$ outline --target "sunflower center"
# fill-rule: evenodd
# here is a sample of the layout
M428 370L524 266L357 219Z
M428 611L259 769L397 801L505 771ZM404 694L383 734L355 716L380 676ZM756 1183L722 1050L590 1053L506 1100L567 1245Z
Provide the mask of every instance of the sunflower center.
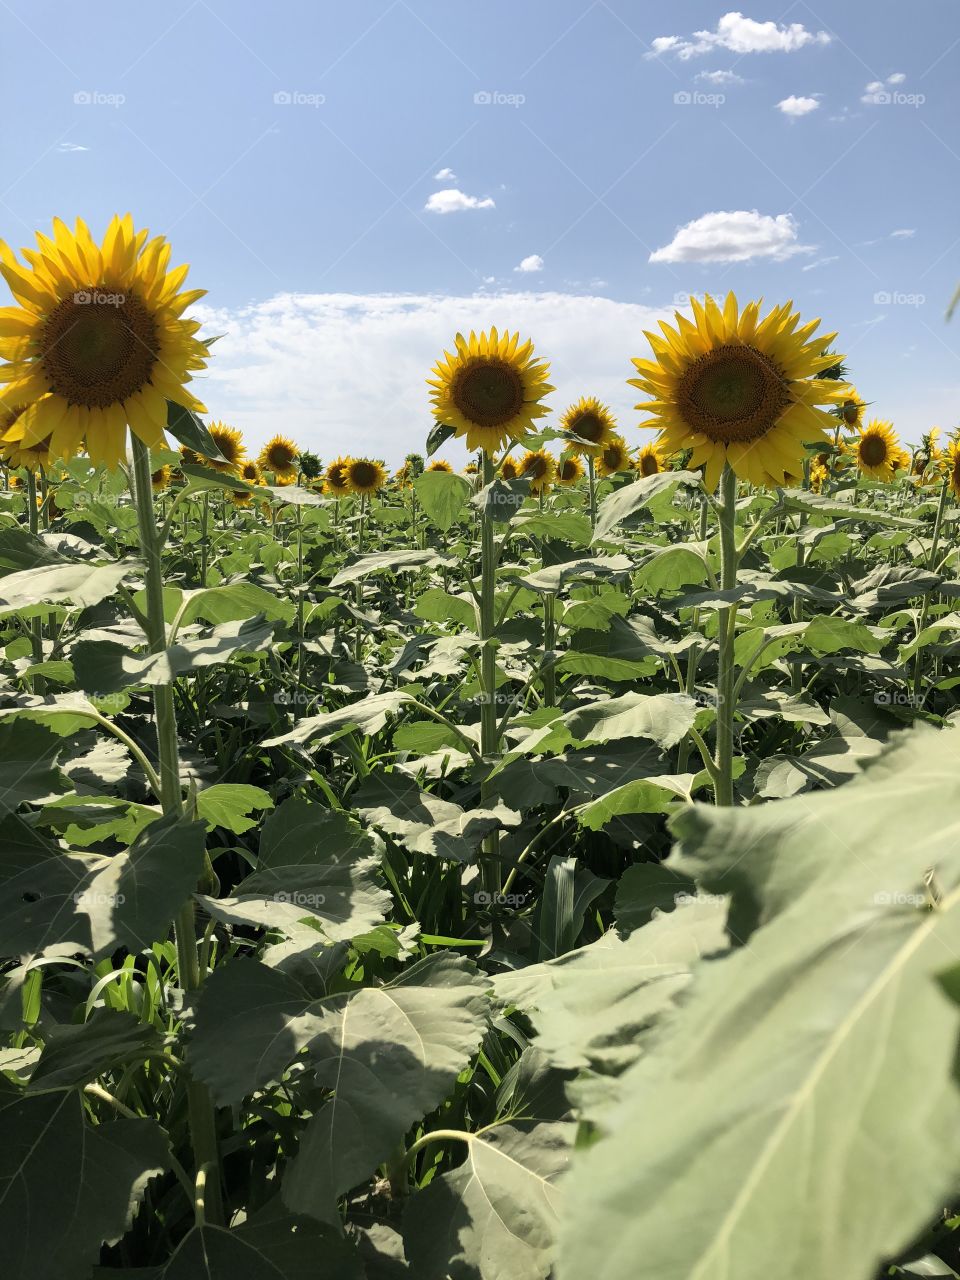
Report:
M469 365L456 374L452 389L452 400L457 409L469 422L481 427L500 427L514 419L522 410L524 402L524 386L521 375L508 363L495 357Z
M863 462L866 466L875 467L882 465L887 461L887 443L881 435L867 435L862 440L860 446L860 455Z
M359 487L366 487L375 483L377 474L375 468L371 463L364 461L358 461L353 466L351 476L352 482Z
M539 479L546 473L547 465L545 459L538 457L534 457L525 464L523 470L525 475L533 479Z
M568 460L562 463L560 469L560 478L565 481L572 480L576 474L576 468L572 462Z
M52 391L70 403L92 408L102 408L123 401L149 383L158 358L159 336L155 319L145 304L134 294L110 294L97 288L80 291L61 301L47 318L40 337L41 361Z
M585 413L575 419L570 428L573 433L583 439L592 442L597 442L602 438L604 431L604 422L594 413Z
M856 401L847 400L843 403L841 412L844 423L850 426L856 425L859 414L859 406Z
M609 468L616 470L620 468L622 460L621 452L619 448L615 446L611 446L604 450L602 456L604 464Z
M659 470L659 464L655 455L651 454L647 454L640 457L640 470L642 475L646 476L656 474Z
M790 401L787 384L775 364L762 353L750 346L727 344L703 354L687 368L680 378L677 393L681 413L687 425L718 443L744 442L759 439L773 427Z

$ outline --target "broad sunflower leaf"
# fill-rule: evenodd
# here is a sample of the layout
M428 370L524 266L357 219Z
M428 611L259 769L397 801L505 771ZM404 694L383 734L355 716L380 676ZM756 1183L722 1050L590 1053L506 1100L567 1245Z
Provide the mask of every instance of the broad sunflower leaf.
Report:
M428 550L411 549L370 553L359 558L339 571L330 581L329 586L333 589L377 573L395 573L442 566L455 567L459 563L456 559Z
M36 606L65 604L80 608L92 606L113 595L123 578L139 569L134 563L125 562L102 565L83 563L45 565L0 576L0 618Z
M593 544L606 540L617 527L646 506L653 499L661 495L669 494L680 484L700 487L701 477L696 473L684 471L664 471L623 485L600 503L593 538Z
M133 1058L144 1058L163 1047L162 1038L156 1028L123 1010L96 1008L85 1023L55 1026L48 1033L38 1062L31 1075L27 1092L45 1092L79 1085L102 1074L112 1066L125 1064Z
M411 481L418 500L429 520L443 532L447 532L465 507L473 488L465 477L451 473L426 471Z
M354 729L366 735L372 735L380 731L387 722L388 716L412 700L409 694L392 690L384 693L370 695L336 711L328 712L301 720L294 729L287 733L264 741L263 746L269 747L293 743L320 742L332 740Z

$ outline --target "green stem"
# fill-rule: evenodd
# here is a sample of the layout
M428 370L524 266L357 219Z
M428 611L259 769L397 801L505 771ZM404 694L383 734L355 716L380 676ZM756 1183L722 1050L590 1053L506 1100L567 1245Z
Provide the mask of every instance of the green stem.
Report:
M27 494L29 529L34 538L39 536L39 515L36 476L32 468L27 468ZM42 621L40 617L36 617L31 620L30 630L33 664L43 663L43 640ZM45 683L41 677L36 675L31 678L31 688L34 693L40 695L45 691Z
M738 604L734 602L719 613L719 648L717 689L715 777L714 784L716 805L721 806L733 805L734 692L735 680L734 645ZM721 477L721 501L719 509L721 553L721 591L732 591L737 584L736 508L737 478L730 466L726 465Z
M592 532L595 528L597 515L596 492L596 484L595 465L592 452L587 459L589 500L589 513L591 528Z
M496 710L496 690L495 601L497 561L493 519L486 506L482 512L481 529L481 584L479 608L479 631L481 643L481 753L489 770L495 762L499 739ZM486 889L492 893L500 893L499 838L498 832L492 832L483 842L483 857L481 861L481 875ZM483 483L485 487L493 483L495 476L495 465L489 454L483 453ZM481 791L486 792L486 779Z
M543 644L545 663L542 682L544 702L546 706L555 706L557 698L556 685L556 669L554 657L547 657L555 651L557 642L556 619L556 595L550 591L543 595Z
M153 502L149 448L132 432L134 492L141 542L145 562L147 631L150 653L163 652L167 643L164 609L161 549ZM157 737L161 805L165 815L182 816L183 804L174 695L171 684L154 687L154 707ZM215 1111L207 1088L201 1082L188 1078L187 1089L190 1131L197 1170L209 1166L219 1170ZM200 983L194 908L192 897L178 912L175 933L181 986L186 994L195 991ZM219 1173L211 1180L206 1199L207 1218L220 1224L223 1220Z
M934 527L931 547L927 560L927 567L933 572L936 561L949 488L949 478L945 477L942 483ZM913 694L915 700L919 699L922 683L922 664L923 656L922 649L918 649L914 657ZM917 629L918 637L925 628L933 592L928 592L924 597Z

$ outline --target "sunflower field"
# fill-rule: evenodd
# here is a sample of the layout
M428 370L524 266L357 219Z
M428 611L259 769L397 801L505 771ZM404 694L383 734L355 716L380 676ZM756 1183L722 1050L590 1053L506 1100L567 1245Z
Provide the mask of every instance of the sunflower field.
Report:
M423 429L399 470L376 458L319 456L282 432L257 449L195 396L217 348L189 313L198 298L165 242L118 216L98 241L81 220L17 253L1 244L0 375L0 1221L8 1280L763 1280L845 1280L960 1274L960 736L960 443L935 429L909 448L852 385L835 337L785 307L699 299L658 333L624 336L624 377L638 390L638 422L621 425L589 389L569 408L552 403L548 355L515 333L438 334L436 367L424 370ZM464 471L443 458L447 441L474 456Z

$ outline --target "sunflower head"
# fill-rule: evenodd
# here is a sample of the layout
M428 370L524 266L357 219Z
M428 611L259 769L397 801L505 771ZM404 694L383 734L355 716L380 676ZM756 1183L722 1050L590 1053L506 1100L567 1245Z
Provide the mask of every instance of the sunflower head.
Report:
M321 460L318 455L311 451L302 450L299 454L299 469L303 476L309 480L316 480L321 476L322 470L322 465Z
M464 475L469 476L475 476L479 474L479 469L476 462L469 462L464 469Z
M185 445L180 445L179 452L181 464L194 465L202 465L203 460L199 454L189 447Z
M944 463L947 482L955 497L960 501L960 440L950 440L944 452Z
M435 459L429 463L426 469L429 472L441 472L452 473L453 469L452 465L448 461L441 459Z
M574 485L583 478L585 473L583 465L579 457L574 454L568 454L563 457L558 464L556 477L558 485L566 487Z
M495 327L488 332L471 333L468 340L461 333L455 336L456 353L445 352L432 371L433 377L428 382L434 415L438 422L453 429L457 437L465 437L468 451L483 450L492 456L506 441L520 438L529 431L533 422L548 411L541 401L554 388L547 383L549 367L542 359L534 359L532 342L520 343L519 334L499 334Z
M891 481L894 477L896 470L902 466L904 455L891 423L874 418L865 426L861 426L859 436L855 441L855 454L857 464L862 473L872 478L884 481Z
M627 468L629 464L629 453L625 442L622 437L617 434L612 434L597 454L596 463L597 472L600 476L607 477Z
M239 477L249 484L254 485L260 485L264 483L262 473L257 462L252 459L245 459L240 466L239 471Z
M863 420L866 404L859 396L855 388L849 387L841 400L833 409L835 414L847 429L859 429Z
M551 455L544 450L526 452L519 462L519 476L530 480L530 492L535 495L539 495L548 491L555 477L556 469L556 464Z
M648 443L642 447L636 455L635 468L641 476L646 476L656 474L664 469L664 461L655 444Z
M660 427L657 445L666 456L690 448L690 467L703 466L706 489L714 490L727 463L740 478L755 484L777 486L802 473L806 442L827 441L827 428L836 427L835 419L818 405L835 406L847 393L847 387L816 375L838 363L836 354L823 354L835 334L813 338L820 321L799 327L799 316L788 303L760 318L760 303L751 302L741 310L734 294L729 294L722 308L710 297L691 300L694 321L676 313L676 328L662 323L662 334L647 333L654 359L633 359L639 377L628 380L651 397L635 406L651 415L646 424Z
M584 397L565 411L560 420L560 428L571 437L566 443L567 450L584 455L597 453L616 432L616 419L607 407L594 397Z
M506 481L516 479L519 474L519 470L517 462L513 459L509 458L505 458L500 465L499 472L501 479Z
M196 337L200 323L182 318L185 309L204 294L203 290L181 291L188 267L169 269L170 248L162 236L149 239L147 230L135 231L130 215L112 220L100 245L94 240L86 224L78 218L73 230L55 218L51 237L37 233L38 250L23 250L23 263L0 241L0 268L18 304L5 310L0 331L0 357L8 361L0 373L10 402L28 406L4 434L5 442L29 447L49 436L51 457L69 457L84 445L93 463L116 467L125 458L128 426L149 447L164 447L168 400L200 413L206 410L187 388L193 373L205 366L209 349Z
M31 446L25 446L21 440L19 445L11 443L2 447L3 451L1 459L7 466L35 471L40 467L48 468L50 461L50 436Z
M829 477L829 469L827 465L818 461L814 461L811 466L810 471L810 486L812 491L816 493L821 492L822 487Z
M350 491L362 495L371 495L384 486L387 480L387 475L384 467L379 461L367 459L350 459L346 465L346 475Z
M165 464L158 469L152 472L151 478L152 488L155 493L162 491L170 487L172 476L172 472L170 466Z
M245 459L245 449L242 434L238 429L233 428L222 422L218 421L211 424L208 429L209 433L225 461L215 461L202 456L201 463L223 473L236 474L241 464Z
M323 491L331 496L340 497L348 494L351 490L348 475L348 469L352 460L344 457L339 457L328 465L324 473L323 482Z
M278 433L265 444L258 458L258 462L262 470L272 472L279 483L284 479L296 479L298 467L299 450L293 441Z
M244 507L249 506L252 502L252 495L244 490L236 490L231 493L231 500L234 506L239 507Z

